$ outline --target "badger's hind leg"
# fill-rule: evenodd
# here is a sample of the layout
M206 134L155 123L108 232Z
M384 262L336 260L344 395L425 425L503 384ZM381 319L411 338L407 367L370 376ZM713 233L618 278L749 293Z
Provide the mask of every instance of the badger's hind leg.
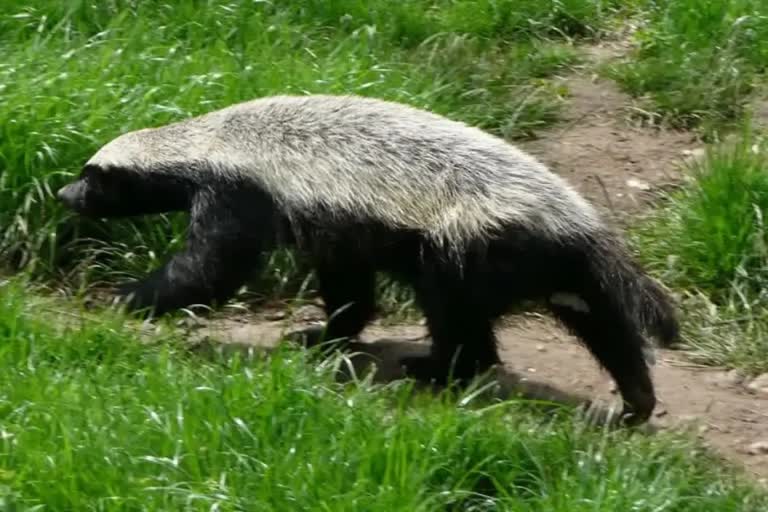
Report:
M494 319L484 300L476 300L477 296L471 292L469 282L449 270L445 270L428 278L417 287L417 299L424 312L432 341L430 354L422 357L407 357L402 360L406 373L418 379L443 384L450 380L465 381L484 373L500 362L493 327Z
M622 415L626 424L635 425L643 423L649 419L656 404L656 398L649 370L643 352L644 340L636 328L627 321L624 315L613 312L596 300L585 299L575 294L561 293L550 297L549 306L557 318L574 334L579 337L601 365L606 369L616 383L624 402L624 410Z
M333 257L327 257L315 263L315 271L318 282L320 295L323 300L327 321L323 327L305 329L300 333L308 347L322 342L335 344L336 348L341 348L352 339L359 335L374 315L376 310L375 293L375 272L372 266L360 259L339 254Z

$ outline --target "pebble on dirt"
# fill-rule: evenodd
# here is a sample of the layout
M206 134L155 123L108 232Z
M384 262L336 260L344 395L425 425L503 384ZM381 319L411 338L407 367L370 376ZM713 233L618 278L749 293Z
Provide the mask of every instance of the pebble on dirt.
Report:
M269 321L279 321L284 319L287 317L287 313L285 311L281 310L276 310L274 311L269 312L265 315L265 319Z
M323 310L319 307L311 304L307 304L298 308L292 315L292 320L299 322L311 322L324 320L325 314Z
M768 455L768 441L761 441L750 444L746 452L750 455Z
M734 386L743 385L745 377L739 370L735 370L713 372L708 378L708 381L711 382L717 386L726 388Z
M633 178L631 178L626 181L627 186L640 190L646 191L651 189L651 186L647 183L643 181Z
M751 381L747 386L748 389L754 392L763 394L768 395L768 373L764 373Z

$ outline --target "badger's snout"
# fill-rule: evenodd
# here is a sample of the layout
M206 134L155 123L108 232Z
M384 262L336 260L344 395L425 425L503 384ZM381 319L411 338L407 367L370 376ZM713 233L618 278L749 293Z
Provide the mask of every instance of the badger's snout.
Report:
M74 182L59 189L56 194L57 199L63 203L67 207L76 211L81 210L84 203L84 184L81 182Z

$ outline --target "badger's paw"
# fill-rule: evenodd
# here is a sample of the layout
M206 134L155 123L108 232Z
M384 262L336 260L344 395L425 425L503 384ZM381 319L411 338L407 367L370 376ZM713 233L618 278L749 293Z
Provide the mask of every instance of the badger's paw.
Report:
M128 283L118 287L114 290L111 302L113 306L123 307L124 306L130 307L131 302L134 300L136 289L136 283Z
M622 424L628 427L636 427L645 424L650 420L656 405L656 398L654 394L650 392L645 392L638 390L631 394L629 400L624 399L624 407L622 411L621 418Z
M406 376L422 382L429 383L439 386L454 385L461 387L467 385L476 378L486 376L489 372L493 372L498 363L491 361L481 363L472 359L455 361L452 363L435 357L431 355L413 356L402 358L400 363Z
M435 358L429 355L423 356L412 356L401 358L400 363L406 376L410 377L422 382L440 385L445 385L448 380L448 374L445 370L444 365L440 364Z
M621 424L627 427L637 427L646 424L650 419L654 409L637 409L633 407L625 407L621 414Z
M114 294L113 301L113 305L125 308L129 311L134 312L144 312L145 315L149 315L153 306L153 302L150 295L146 290L141 281L134 281L122 285L117 288Z

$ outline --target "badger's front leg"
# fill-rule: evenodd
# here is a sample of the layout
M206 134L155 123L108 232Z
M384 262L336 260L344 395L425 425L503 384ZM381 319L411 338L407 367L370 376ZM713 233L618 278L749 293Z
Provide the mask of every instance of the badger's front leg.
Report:
M157 316L181 308L196 305L220 305L231 297L258 266L261 254L272 237L271 231L273 210L267 197L255 191L242 188L235 189L198 192L193 199L188 237L184 249L171 257L169 261L140 281L127 284L118 290L118 296L131 310L149 310Z

